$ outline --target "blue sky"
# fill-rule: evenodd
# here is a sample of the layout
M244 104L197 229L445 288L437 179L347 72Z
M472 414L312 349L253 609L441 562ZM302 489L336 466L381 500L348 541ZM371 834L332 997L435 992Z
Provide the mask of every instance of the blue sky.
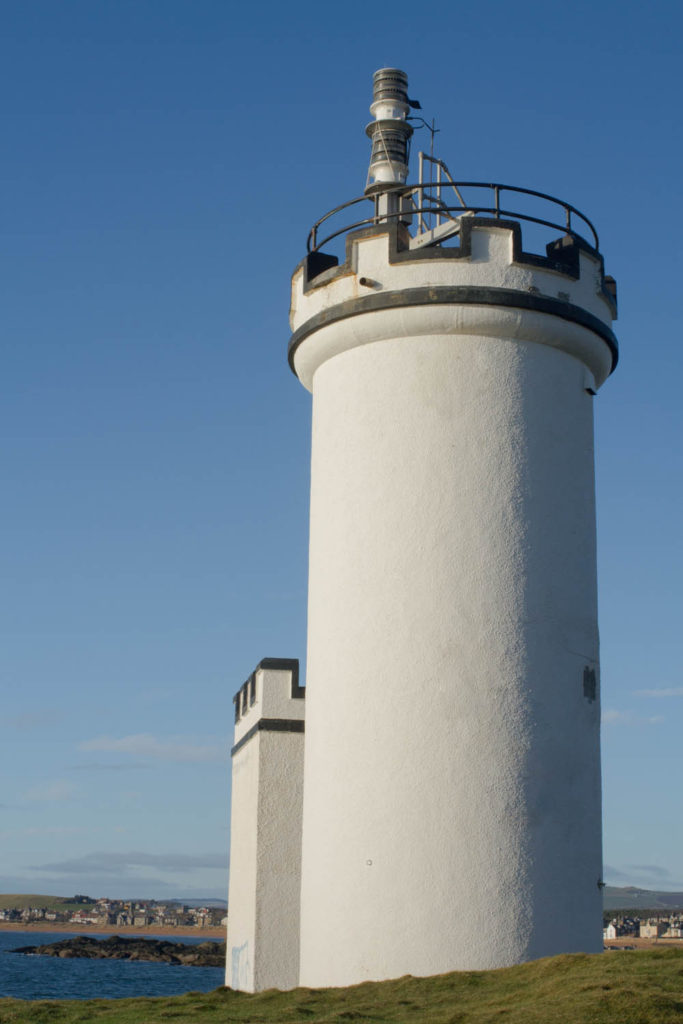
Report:
M584 210L598 227L607 270L619 283L621 364L596 400L606 877L612 883L683 889L681 601L681 274L680 7L655 0L647 10L633 2L486 2L419 9L414 5L229 4L215 0L8 0L0 5L3 147L0 168L2 402L0 408L2 492L0 664L3 698L0 891L127 896L223 896L226 891L231 696L263 656L305 657L310 399L287 367L289 280L314 219L364 188L370 146L365 136L373 70L386 64L404 67L426 118L437 117L439 152L458 179L497 180L551 192Z

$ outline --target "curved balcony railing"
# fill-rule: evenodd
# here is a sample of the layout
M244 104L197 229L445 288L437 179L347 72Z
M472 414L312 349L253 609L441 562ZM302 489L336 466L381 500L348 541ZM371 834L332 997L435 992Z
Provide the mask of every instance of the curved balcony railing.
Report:
M425 244L433 245L458 233L460 217L464 215L489 216L493 219L508 218L543 226L578 239L590 248L599 251L599 241L596 229L590 220L574 206L560 199L538 191L499 183L459 182L446 180L438 182L425 182L415 185L390 186L372 196L360 196L336 207L318 220L310 230L307 241L308 252L318 251L332 240L357 229L394 220L405 220L409 217L417 217L418 235L431 235L432 240L425 238ZM560 219L556 221L501 205L501 196L506 192L549 203L563 212ZM363 202L372 202L374 208L372 216L356 220L320 237L322 226L343 211ZM491 197L491 204L468 203L462 193L469 189L489 190ZM387 213L381 211L381 198L396 195L398 211ZM453 191L457 203L444 201L443 192Z

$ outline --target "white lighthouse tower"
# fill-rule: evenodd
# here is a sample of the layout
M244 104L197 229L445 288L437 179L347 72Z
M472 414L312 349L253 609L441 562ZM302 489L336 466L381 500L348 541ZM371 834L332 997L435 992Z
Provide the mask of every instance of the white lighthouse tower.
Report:
M601 811L593 430L593 397L616 364L614 281L605 277L595 230L571 205L528 190L453 181L443 163L421 154L418 184L407 184L410 112L405 73L387 67L375 73L370 180L365 196L315 225L308 255L293 274L290 364L313 398L309 617L301 879L300 983L307 986L348 985L362 980L495 967L562 952L601 950ZM526 251L526 234L540 225L552 236L542 255ZM321 235L346 234L343 261L322 253Z

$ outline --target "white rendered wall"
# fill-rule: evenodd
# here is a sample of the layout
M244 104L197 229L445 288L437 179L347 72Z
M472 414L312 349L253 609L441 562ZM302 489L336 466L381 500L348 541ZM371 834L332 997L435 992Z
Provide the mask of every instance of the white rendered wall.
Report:
M604 341L585 328L534 311L421 307L377 311L333 324L303 340L295 365L313 389L313 422L306 747L301 914L301 985L348 985L362 980L502 966L555 953L602 949L599 695L583 682L598 670L592 401L585 388L606 375L609 357ZM382 285L397 269L359 255L358 265ZM431 264L431 277L473 274L472 266ZM295 284L295 327L305 320L307 303ZM490 268L494 284L501 284L501 265Z
M247 702L235 727L235 750L233 754L230 869L226 971L226 986L250 992L271 988L288 989L298 985L301 827L303 775L303 731L287 731L288 724L303 725L304 709L303 693L292 698L292 671L259 667L254 674L254 703L250 702L250 683L246 684Z
M232 757L231 833L226 966L226 985L237 990L254 991L254 954L256 943L257 843L260 752L260 733Z

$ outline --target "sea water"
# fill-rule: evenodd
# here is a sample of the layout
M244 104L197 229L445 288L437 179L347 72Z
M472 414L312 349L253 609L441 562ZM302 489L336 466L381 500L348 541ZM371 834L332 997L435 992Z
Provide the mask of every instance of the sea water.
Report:
M222 968L173 965L164 963L107 959L66 958L12 953L17 947L42 945L73 937L80 933L2 930L0 934L0 997L11 997L29 1000L46 999L79 999L177 995L190 991L210 991L224 984L224 972ZM146 938L196 945L210 939L145 935ZM107 938L106 934L96 934L97 939Z

